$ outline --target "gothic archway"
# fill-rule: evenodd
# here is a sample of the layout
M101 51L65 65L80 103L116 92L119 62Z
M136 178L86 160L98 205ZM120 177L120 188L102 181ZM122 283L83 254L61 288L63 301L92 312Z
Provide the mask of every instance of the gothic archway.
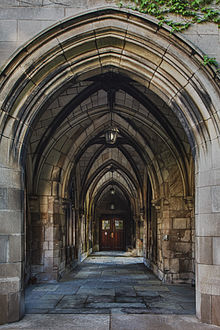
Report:
M219 262L215 252L217 241L210 245L210 259L202 254L204 240L212 241L216 231L219 212L219 187L216 183L219 163L219 106L218 81L212 69L201 67L201 55L179 35L171 35L168 29L159 27L156 22L135 13L114 9L105 8L65 20L52 27L24 46L5 67L1 74L0 106L2 111L1 122L1 182L4 196L9 196L2 212L1 224L4 232L9 236L10 247L16 243L21 248L13 261L17 266L8 267L4 277L12 278L8 296L10 308L17 308L16 320L22 315L22 296L24 281L22 269L24 261L22 250L24 243L24 221L31 214L43 223L50 213L61 219L66 205L71 208L70 201L71 189L78 184L72 180L72 174L82 168L83 148L91 147L90 154L98 159L103 155L103 135L110 122L118 126L120 130L118 152L131 173L129 180L124 168L119 166L121 182L132 195L136 191L138 201L136 207L143 214L145 188L143 183L149 179L152 187L152 205L168 223L172 219L172 229L180 230L183 223L191 229L194 212L194 176L196 180L196 241L197 251L196 270L197 316L207 322L205 309L208 304L213 314L219 299ZM81 173L85 190L76 194L78 216L82 215L89 181L97 169L90 164L85 173ZM36 227L44 237L39 243L49 242L49 238L56 233L47 223ZM109 179L104 172L97 184L97 188ZM170 205L182 202L177 216ZM29 210L23 202L25 192L29 195ZM48 265L51 251L48 244L46 251ZM16 306L10 294L17 295ZM10 266L12 259L5 263ZM195 175L193 164L195 160ZM7 224L3 220L6 216ZM134 160L126 163L128 159Z

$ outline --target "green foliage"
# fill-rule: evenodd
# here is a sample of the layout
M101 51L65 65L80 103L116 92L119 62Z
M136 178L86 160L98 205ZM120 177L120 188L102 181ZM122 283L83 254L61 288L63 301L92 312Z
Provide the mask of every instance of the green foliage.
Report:
M187 29L191 26L195 24L199 24L207 22L212 22L219 25L218 26L220 29L220 0L130 0L134 5L127 5L121 0L120 0L119 7L125 7L156 17L159 21L159 26L165 24L171 27L171 33L177 32L181 32ZM219 71L217 62L215 58L209 58L206 54L201 63L204 65L214 65L217 69ZM173 14L179 16L180 21L174 21L171 19L169 14ZM219 6L218 10L215 9Z
M212 22L218 24L220 28L220 10L217 10L214 8L220 4L220 0L131 0L135 5L126 6L121 0L119 5L120 7L125 6L138 11L144 13L151 15L155 17L159 20L159 25L167 24L172 28L171 33L175 32L179 32L188 29L192 25L196 23ZM179 22L175 22L169 18L169 14L174 14L179 16L183 19Z
M218 68L218 64L215 57L211 58L206 55L203 56L203 60L202 64L205 65L209 65L207 64L213 65L217 68Z

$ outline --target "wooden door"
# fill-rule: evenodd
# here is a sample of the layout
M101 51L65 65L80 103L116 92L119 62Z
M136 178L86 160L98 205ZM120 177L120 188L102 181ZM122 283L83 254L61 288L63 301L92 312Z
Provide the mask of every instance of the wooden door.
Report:
M124 250L124 237L125 231L124 224L124 220L117 218L113 218L111 219L102 219L100 225L100 249L103 250Z

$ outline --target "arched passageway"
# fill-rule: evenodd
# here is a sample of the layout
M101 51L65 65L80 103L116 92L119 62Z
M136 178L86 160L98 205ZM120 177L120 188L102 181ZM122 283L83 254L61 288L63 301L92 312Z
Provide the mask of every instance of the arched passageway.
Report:
M22 295L24 284L60 280L67 268L87 257L90 253L108 247L129 250L135 255L144 257L145 262L159 278L172 283L193 283L195 278L194 248L195 236L195 213L197 221L196 228L197 264L196 269L197 315L204 321L218 324L219 320L215 310L219 300L219 284L218 280L219 262L215 249L216 240L210 251L211 259L204 255L204 236L212 240L215 229L208 230L204 214L216 224L216 215L220 212L217 197L219 189L211 179L218 174L218 158L219 116L218 109L219 101L216 77L214 71L200 67L201 55L180 37L172 35L165 29L139 15L113 9L102 9L69 19L56 25L26 45L5 68L2 74L1 87L2 130L1 141L2 158L1 163L3 194L8 194L8 204L3 206L2 215L7 211L7 232L11 246L16 243L21 247L7 262L6 276L10 277L16 299L16 319L23 313L17 309L22 305ZM117 137L115 141L108 140L106 135L110 129L111 136L117 128ZM8 294L9 306L13 305L10 294ZM197 197L195 211L194 204L195 188ZM115 245L115 237L120 240L120 245ZM19 196L26 201L21 206ZM25 244L25 260L22 250ZM205 313L208 305L210 313Z

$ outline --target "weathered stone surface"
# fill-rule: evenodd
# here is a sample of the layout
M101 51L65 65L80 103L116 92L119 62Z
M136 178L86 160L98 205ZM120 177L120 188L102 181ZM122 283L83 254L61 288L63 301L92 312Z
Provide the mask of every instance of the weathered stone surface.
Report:
M183 218L174 218L173 221L173 228L176 229L186 229L187 227L187 219Z
M1 305L0 312L0 324L2 324L7 323L8 319L8 295L6 294L0 294L0 307Z
M211 318L213 324L220 326L220 317L219 313L220 299L220 295L216 296L217 295L213 295L211 298L212 303Z
M220 203L219 199L220 193L220 186L214 186L216 187L212 187L212 211L215 212L220 212Z
M202 322L209 323L211 323L211 317L212 309L211 302L212 298L211 295L205 294L201 294L201 318Z
M8 236L0 236L0 262L2 263L7 261L8 257Z
M197 262L199 263L208 264L212 264L213 262L213 249L212 238L210 237L197 237L196 240L196 244Z
M198 290L202 293L209 295L220 295L220 266L216 265L212 265L198 264L198 270L199 278L197 282L198 288Z
M213 237L213 264L218 265L220 265L220 237Z
M0 41L9 42L16 42L17 40L17 24L16 20L11 20L10 18L7 20L0 20Z
M17 211L9 210L5 211L5 210L0 212L0 222L1 234L14 234L23 232L23 221L22 217L23 215L21 211Z
M21 303L20 298L21 296L20 291L19 293L15 293L9 294L8 299L8 322L14 322L19 321L21 315L20 312L21 307L20 306Z
M13 277L20 277L22 273L22 263L16 262L18 263L0 263L0 277L8 277L6 276Z
M43 313L47 313L83 314L90 313L94 314L111 313L157 313L161 312L166 313L182 311L184 313L194 313L194 297L192 288L189 286L167 286L163 284L153 276L141 262L141 258L122 257L123 253L118 257L113 257L114 253L108 256L103 259L97 255L89 257L72 273L66 274L65 279L58 283L45 285L30 286L27 290L26 297L26 309L27 313L41 313L44 307ZM148 308L149 304L158 303L162 303L161 307L156 307L152 305L152 309ZM186 304L184 309L180 306L184 301ZM138 279L140 274L143 280Z
M6 294L19 292L20 288L20 281L19 277L10 277L6 278L0 278L0 294Z
M9 262L20 262L24 260L23 241L23 236L21 235L15 235L17 236L11 235L9 238Z
M8 205L8 199L7 188L0 188L0 209L7 209Z

